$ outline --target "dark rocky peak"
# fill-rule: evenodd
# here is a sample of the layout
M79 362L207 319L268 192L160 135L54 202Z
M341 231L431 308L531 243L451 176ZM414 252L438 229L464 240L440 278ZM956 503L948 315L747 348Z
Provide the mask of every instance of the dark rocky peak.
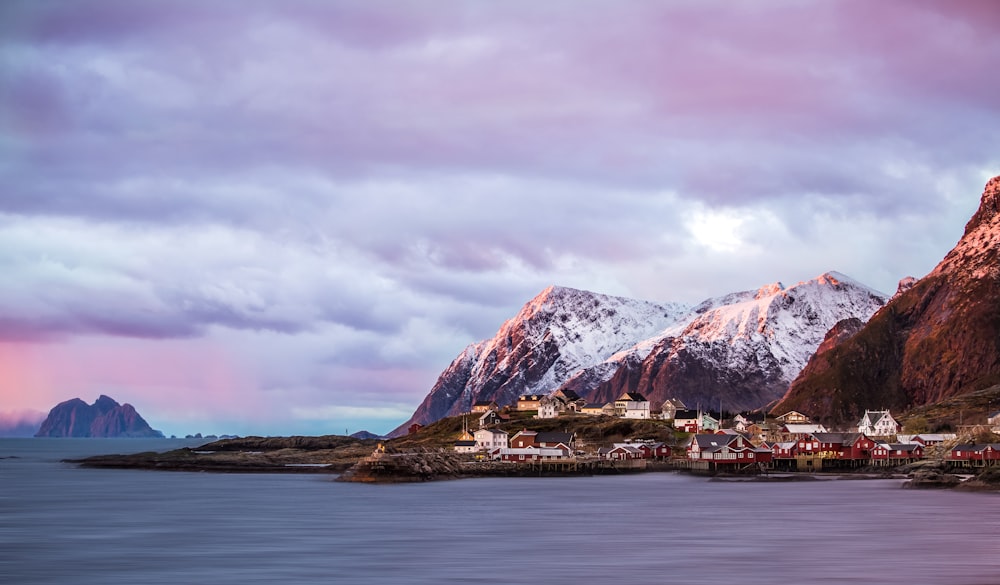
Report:
M96 410L103 414L110 412L121 405L113 399L107 396L102 394L95 402L93 406Z

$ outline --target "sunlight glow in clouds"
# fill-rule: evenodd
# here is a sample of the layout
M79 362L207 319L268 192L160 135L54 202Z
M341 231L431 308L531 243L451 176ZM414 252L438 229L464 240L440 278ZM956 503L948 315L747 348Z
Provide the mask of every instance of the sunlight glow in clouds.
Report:
M101 392L130 403L167 434L339 432L346 428L386 432L406 417L464 345L488 336L530 298L551 283L653 300L693 302L779 280L794 283L834 269L889 293L903 275L922 276L955 244L987 178L998 174L1000 11L991 0L920 1L634 2L465 2L442 11L437 2L331 2L62 0L0 2L0 306L0 411L43 410L75 396L92 402Z

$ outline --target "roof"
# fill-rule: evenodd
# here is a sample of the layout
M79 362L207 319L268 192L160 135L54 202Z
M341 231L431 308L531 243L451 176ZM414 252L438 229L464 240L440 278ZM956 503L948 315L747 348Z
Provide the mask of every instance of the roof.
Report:
M676 398L672 398L665 401L663 405L665 407L668 405L672 406L676 409L682 410L687 408L685 404L680 400Z
M567 445L575 439L575 433L559 432L538 432L534 440L538 443L563 443Z
M563 389L555 391L568 401L575 401L581 399L581 398L575 391L567 389Z
M833 432L818 432L811 435L818 441L824 443L832 443L843 444L845 437L844 438L845 433Z
M459 440L454 442L454 446L458 447L460 446L471 447L475 447L477 444L477 442L473 440Z
M625 400L637 402L648 402L647 398L640 393L636 392L627 392L623 394L618 400Z
M699 413L697 410L687 409L683 410L677 410L674 418L675 420L680 419L685 419L683 420L692 419L699 419Z
M782 426L790 433L797 434L804 434L825 433L829 431L822 425L816 424L803 424L789 423Z

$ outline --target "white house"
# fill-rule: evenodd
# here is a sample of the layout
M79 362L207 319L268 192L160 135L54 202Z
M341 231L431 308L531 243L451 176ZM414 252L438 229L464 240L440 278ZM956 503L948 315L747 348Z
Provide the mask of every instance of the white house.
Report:
M491 429L480 429L474 432L475 442L478 450L482 450L490 452L496 449L508 448L508 433L504 431Z
M626 392L615 401L615 414L620 417L631 419L650 419L650 403L642 394L635 392Z
M880 411L871 411L867 410L857 426L857 431L871 437L886 437L894 435L899 431L900 426L892 416L888 410Z
M661 409L662 418L666 420L674 420L676 412L686 410L687 408L682 401L676 398L671 398L664 402Z
M461 453L474 453L477 449L477 445L475 441L471 440L459 440L454 442L454 451Z
M555 418L559 416L560 408L562 404L557 398L550 396L544 396L538 403L538 410L536 418L543 419Z

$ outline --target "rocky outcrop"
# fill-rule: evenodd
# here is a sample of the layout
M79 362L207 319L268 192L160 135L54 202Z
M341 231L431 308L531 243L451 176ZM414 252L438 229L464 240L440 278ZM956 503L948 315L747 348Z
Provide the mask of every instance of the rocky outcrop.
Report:
M972 393L1000 382L1000 205L1000 176L989 181L982 196L980 208L966 226L965 234L933 271L893 299L854 336L814 360L793 383L774 411L799 410L822 422L835 424L855 420L867 409L888 408L898 411L935 404L947 399Z
M101 395L93 405L87 405L83 400L76 398L59 404L51 410L35 435L41 437L112 438L116 437L139 438L163 438L163 433L153 429L149 425L130 404L120 404L108 396Z

